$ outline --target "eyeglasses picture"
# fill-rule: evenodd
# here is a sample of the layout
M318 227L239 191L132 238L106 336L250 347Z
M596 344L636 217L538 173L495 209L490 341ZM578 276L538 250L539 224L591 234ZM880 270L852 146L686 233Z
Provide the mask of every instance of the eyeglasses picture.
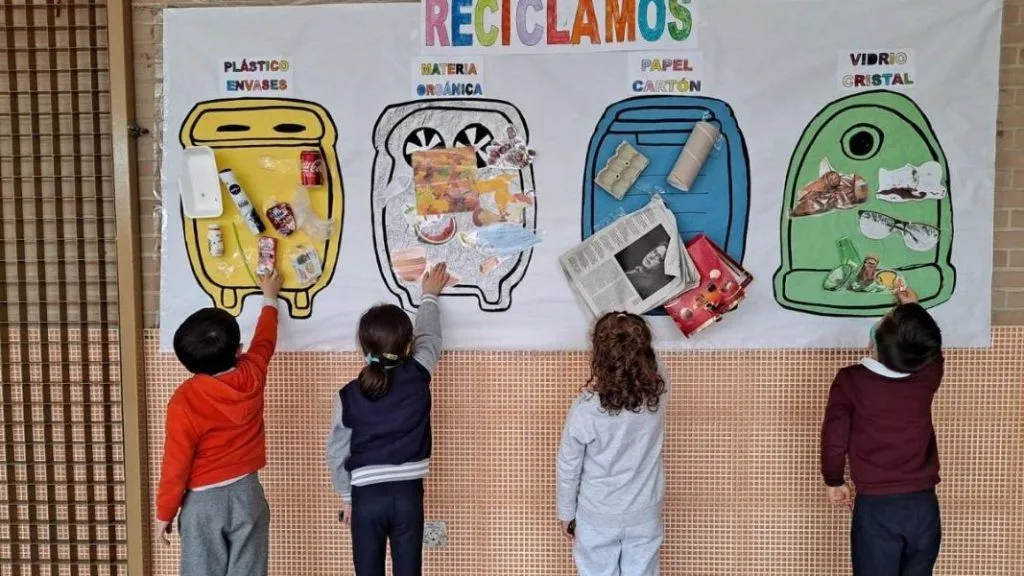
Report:
M865 237L875 240L882 240L897 232L902 235L904 243L909 249L920 252L925 252L935 248L938 242L940 233L938 228L929 225L904 221L882 213L862 209L859 213L859 229Z

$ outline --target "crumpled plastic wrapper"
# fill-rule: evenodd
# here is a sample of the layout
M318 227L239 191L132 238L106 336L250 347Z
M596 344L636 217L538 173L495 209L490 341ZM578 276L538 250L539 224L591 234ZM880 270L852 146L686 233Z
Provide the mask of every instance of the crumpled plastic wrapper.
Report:
M297 226L304 231L311 239L320 240L327 240L330 236L332 229L332 223L328 220L319 217L313 208L307 187L301 186L297 187L291 203L291 207L294 214Z

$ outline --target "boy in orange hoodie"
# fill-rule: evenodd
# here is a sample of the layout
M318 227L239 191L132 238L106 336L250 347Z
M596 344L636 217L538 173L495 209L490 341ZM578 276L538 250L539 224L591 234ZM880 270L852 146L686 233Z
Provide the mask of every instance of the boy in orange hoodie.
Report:
M268 365L276 347L278 316L276 301L282 281L276 270L260 280L265 301L248 351L241 353L239 325L229 313L215 308L202 309L188 317L174 334L174 348L177 358L194 375L180 385L168 403L162 468L157 500L157 537L168 546L171 524L180 509L179 530L181 537L180 574L184 576L263 576L267 574L270 512L257 472L266 465L264 420L264 394Z

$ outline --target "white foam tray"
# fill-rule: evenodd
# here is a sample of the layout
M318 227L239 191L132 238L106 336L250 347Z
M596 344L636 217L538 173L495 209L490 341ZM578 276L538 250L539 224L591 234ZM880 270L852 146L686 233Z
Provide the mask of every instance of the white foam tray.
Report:
M190 147L185 149L182 158L182 171L179 183L181 197L185 216L193 219L214 218L221 216L223 212L223 205L220 181L214 153L210 147Z

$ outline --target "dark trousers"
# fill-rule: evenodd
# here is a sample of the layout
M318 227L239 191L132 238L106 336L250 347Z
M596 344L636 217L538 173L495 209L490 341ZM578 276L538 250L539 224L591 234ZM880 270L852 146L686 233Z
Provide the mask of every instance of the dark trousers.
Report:
M851 540L852 563L855 576L931 576L939 553L941 540L941 525L939 505L934 489L908 494L880 496L857 495L852 519Z
M351 524L354 565L356 576L385 576L386 546L390 540L393 576L420 576L422 572L422 560L424 517L424 493L422 480L391 482L352 488L352 520Z

